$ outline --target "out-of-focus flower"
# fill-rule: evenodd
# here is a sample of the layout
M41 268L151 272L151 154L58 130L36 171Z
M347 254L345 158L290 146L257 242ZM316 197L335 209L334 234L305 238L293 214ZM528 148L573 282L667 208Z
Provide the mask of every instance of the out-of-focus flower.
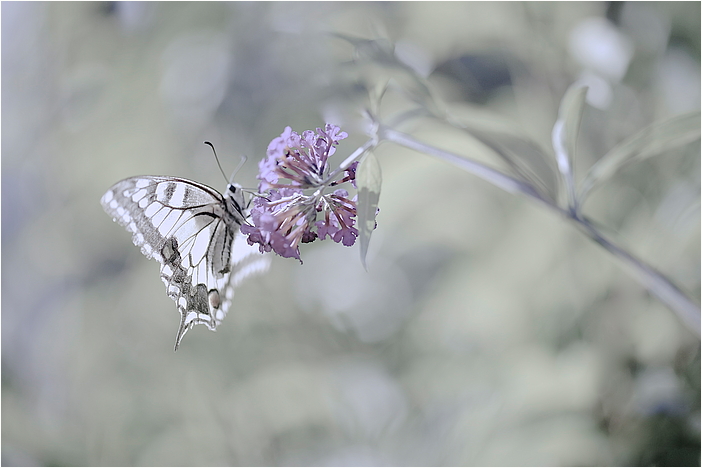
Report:
M252 225L243 224L240 231L248 236L249 245L259 244L261 252L274 252L282 256L300 259L299 244L330 238L335 242L348 246L353 245L358 235L356 225L356 197L351 198L345 189L330 190L330 188L347 182L356 187L355 178L358 161L344 169L330 170L327 159L334 154L339 141L348 136L338 126L326 124L324 129L317 128L315 132L308 130L299 135L288 126L279 137L272 140L268 147L267 156L259 164L259 195L254 201L251 210Z

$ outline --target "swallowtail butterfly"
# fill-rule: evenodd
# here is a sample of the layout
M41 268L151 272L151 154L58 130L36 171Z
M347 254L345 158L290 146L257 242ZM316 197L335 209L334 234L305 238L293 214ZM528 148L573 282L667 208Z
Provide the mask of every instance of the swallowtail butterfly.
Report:
M122 180L111 187L102 197L101 204L106 212L133 234L133 241L147 258L153 258L161 264L161 278L166 286L168 296L175 301L181 317L175 345L175 351L186 332L195 325L203 324L213 331L222 322L230 306L235 287L246 277L266 270L270 262L270 256L260 254L257 248L249 245L239 228L247 219L243 191L239 185L229 184L224 195L205 185L181 178L156 176L137 176Z

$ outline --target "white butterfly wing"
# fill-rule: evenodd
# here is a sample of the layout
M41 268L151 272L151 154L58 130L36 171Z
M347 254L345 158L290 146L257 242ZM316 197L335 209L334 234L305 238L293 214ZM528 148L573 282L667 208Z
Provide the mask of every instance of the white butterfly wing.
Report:
M101 199L102 206L109 215L133 234L133 241L148 258L156 259L161 265L161 277L166 286L168 295L175 301L182 318L175 343L176 351L185 333L195 325L202 324L213 330L222 322L230 306L235 286L248 275L265 271L271 259L260 254L256 248L249 246L239 229L243 219L238 201L230 200L237 209L228 211L225 198L216 190L199 183L175 177L139 176L122 180L110 188Z

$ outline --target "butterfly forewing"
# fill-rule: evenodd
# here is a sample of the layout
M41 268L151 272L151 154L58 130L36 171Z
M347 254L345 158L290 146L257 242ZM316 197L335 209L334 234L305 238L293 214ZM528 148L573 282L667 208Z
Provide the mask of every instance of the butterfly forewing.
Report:
M145 256L156 259L161 265L161 277L166 286L168 295L175 301L181 315L181 321L175 344L176 351L184 334L194 325L203 324L213 331L221 323L229 308L235 285L249 274L265 271L270 260L248 244L238 228L244 222L241 191L231 184L225 196L210 187L181 178L152 176L139 176L122 180L110 188L102 198L101 203L106 212L133 234L133 243L140 247ZM233 244L237 248L233 257L232 252Z

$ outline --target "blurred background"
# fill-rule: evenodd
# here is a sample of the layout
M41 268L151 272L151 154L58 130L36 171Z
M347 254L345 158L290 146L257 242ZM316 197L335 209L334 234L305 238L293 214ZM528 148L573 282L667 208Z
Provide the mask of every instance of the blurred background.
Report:
M360 266L358 249L325 242L302 246L303 263L276 257L267 275L251 279L238 291L228 317L214 334L201 326L189 331L176 354L172 349L180 315L160 282L157 263L144 258L123 229L101 210L99 199L112 184L125 177L144 174L181 176L224 190L225 184L203 139L213 141L227 173L249 156L237 179L244 187L256 186L257 163L270 141L288 125L301 132L333 121L350 134L336 153L339 162L366 140L361 112L368 104L368 89L383 82L382 68L359 63L359 50L337 35L388 41L395 57L430 84L439 98L475 119L496 119L548 149L560 99L569 85L578 80L591 86L576 166L576 178L617 143L657 120L700 109L700 2L495 3L431 2L347 3L136 3L2 3L2 465L700 465L700 339L598 246L547 211L430 157L385 142L377 151L384 178L377 229L371 242L368 273ZM626 168L593 193L584 210L625 247L666 274L700 304L700 140ZM424 140L459 152L468 147L444 127L427 125L405 130Z

